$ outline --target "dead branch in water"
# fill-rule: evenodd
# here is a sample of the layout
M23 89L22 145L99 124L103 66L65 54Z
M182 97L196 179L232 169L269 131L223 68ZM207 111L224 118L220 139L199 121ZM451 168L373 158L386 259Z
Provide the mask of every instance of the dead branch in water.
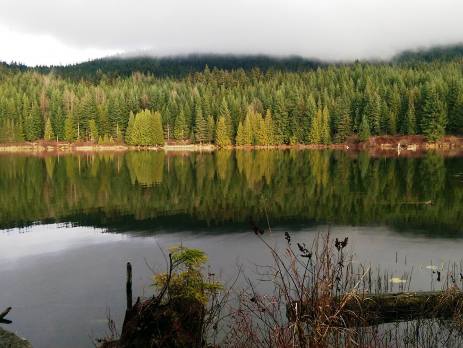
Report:
M12 307L9 307L4 310L4 311L0 313L0 323L5 324L9 324L13 322L5 318L7 314L11 311Z

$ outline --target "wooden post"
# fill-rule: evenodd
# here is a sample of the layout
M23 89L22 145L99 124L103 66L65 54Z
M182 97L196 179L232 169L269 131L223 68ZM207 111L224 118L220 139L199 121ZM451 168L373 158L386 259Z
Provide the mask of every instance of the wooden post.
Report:
M132 308L132 267L130 262L127 262L127 271L126 290L127 310L131 310Z

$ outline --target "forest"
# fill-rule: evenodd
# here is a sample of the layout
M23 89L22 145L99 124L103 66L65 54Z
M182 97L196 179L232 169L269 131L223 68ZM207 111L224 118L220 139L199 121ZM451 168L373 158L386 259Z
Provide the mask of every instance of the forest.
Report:
M58 69L41 67L31 68L18 64L0 64L0 143L34 142L38 140L76 142L91 142L100 144L161 145L165 142L192 143L214 143L220 147L235 145L321 144L342 143L351 137L364 141L375 135L424 135L429 142L434 142L446 135L463 135L463 76L461 48L453 48L446 51L437 49L424 53L406 52L391 62L358 62L347 64L324 64L295 58L284 60L245 57L238 59L210 57L211 67L207 65L207 56L201 60L198 56L176 60L152 61L152 70L148 69L150 59L134 59L127 61L116 59L90 62ZM125 61L134 64L128 71L121 68ZM102 69L94 69L99 64Z

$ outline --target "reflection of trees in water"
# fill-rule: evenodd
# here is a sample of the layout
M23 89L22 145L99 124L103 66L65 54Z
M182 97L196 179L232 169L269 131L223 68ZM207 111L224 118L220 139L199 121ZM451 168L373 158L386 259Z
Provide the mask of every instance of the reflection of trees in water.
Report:
M146 186L150 186L162 183L164 170L164 165L165 153L162 151L157 151L155 152L131 152L126 155L126 161L132 184L137 184Z
M392 224L396 226L414 226L445 231L461 230L460 223L463 212L463 186L455 181L452 174L463 172L463 159L446 159L431 152L421 159L373 158L363 153L353 158L344 152L263 150L255 151L222 151L204 154L196 153L186 156L166 156L164 152L132 152L125 154L48 157L0 157L0 226L10 227L48 219L66 221L68 217L98 211L102 220L123 214L132 216L139 220L169 215L186 214L201 221L244 222L250 217L263 218L266 210L271 219L294 218L324 223L351 224ZM421 204L430 200L433 204Z

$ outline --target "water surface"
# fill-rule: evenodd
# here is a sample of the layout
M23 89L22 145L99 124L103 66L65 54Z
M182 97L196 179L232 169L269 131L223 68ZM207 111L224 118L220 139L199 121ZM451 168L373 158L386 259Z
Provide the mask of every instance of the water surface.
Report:
M91 337L101 337L105 332L107 311L121 325L124 309L124 266L129 259L134 265L134 295L151 294L151 268L163 271L165 264L161 249L179 243L204 249L208 253L212 269L225 280L232 279L240 263L252 274L255 265L272 262L268 251L250 230L249 219L265 225L268 217L273 232L264 236L277 245L284 245L283 233L289 230L294 239L310 242L317 234L329 231L335 237L349 236L356 261L385 269L397 277L413 267L413 278L410 289L440 288L441 284L435 283L428 267L431 263L445 269L448 262L461 261L463 246L463 158L447 158L431 153L419 158L372 158L365 154L323 151L224 151L204 154L168 154L157 152L49 157L17 156L0 156L0 302L0 307L13 306L11 329L30 339L35 347L91 347Z

